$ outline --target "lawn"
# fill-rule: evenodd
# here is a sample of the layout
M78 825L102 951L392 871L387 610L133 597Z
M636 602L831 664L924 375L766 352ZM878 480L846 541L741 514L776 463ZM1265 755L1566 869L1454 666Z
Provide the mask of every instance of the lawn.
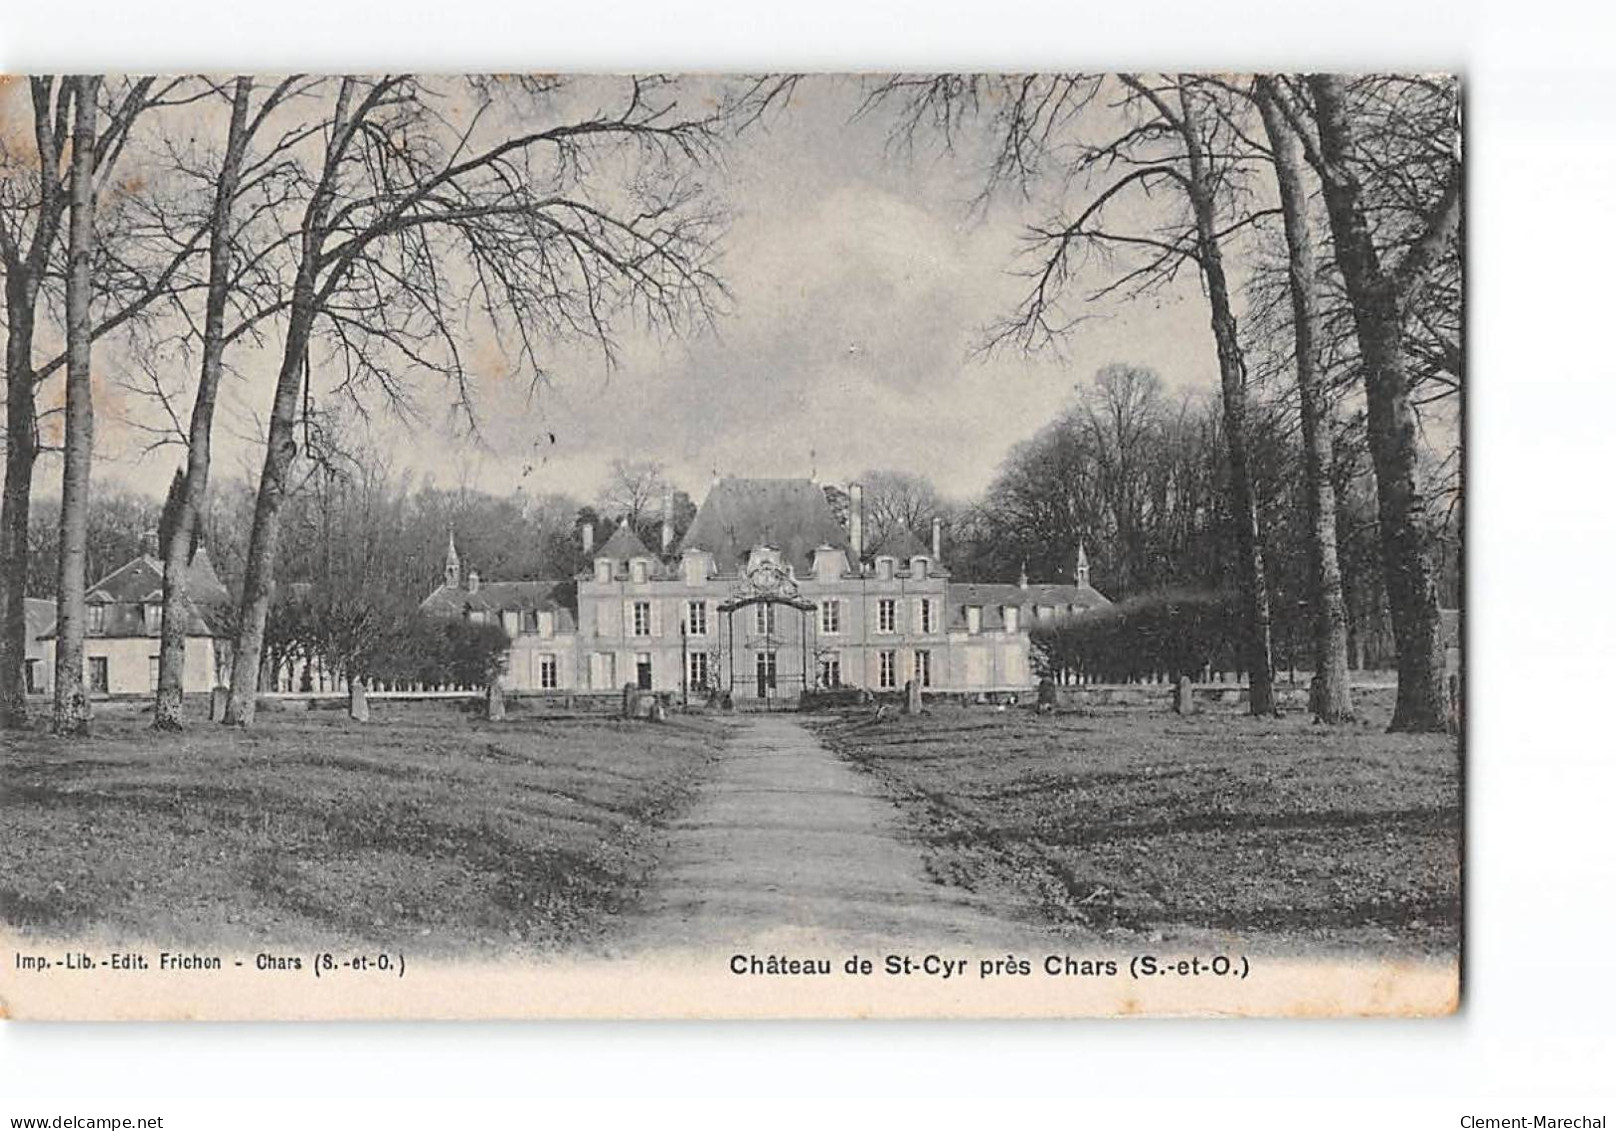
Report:
M1383 693L1361 701L1364 723L1346 728L1317 727L1302 712L1259 722L1224 706L1183 718L1156 708L1119 708L1041 717L1029 711L938 707L919 717L874 719L867 712L819 722L823 739L875 777L900 805L936 879L996 896L1026 918L1073 933L1188 940L1210 934L1276 950L1456 953L1461 930L1460 879L1462 797L1458 743L1444 735L1385 735L1390 699Z
M339 710L264 714L250 733L197 722L181 737L156 737L133 710L98 718L93 739L69 743L38 733L0 735L0 919L13 928L56 935L258 947L274 942L366 943L439 953L588 946L632 908L654 861L658 828L688 801L723 737L719 724L679 717L665 725L598 719L513 718L491 724L448 704L375 704L369 725L352 724Z

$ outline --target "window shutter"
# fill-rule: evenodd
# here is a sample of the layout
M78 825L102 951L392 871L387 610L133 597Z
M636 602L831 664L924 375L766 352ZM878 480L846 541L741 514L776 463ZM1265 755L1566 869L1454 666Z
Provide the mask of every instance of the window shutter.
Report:
M660 638L663 634L662 621L662 602L654 599L650 603L651 618L650 623L651 636Z
M626 599L622 604L622 628L619 634L624 637L632 637L634 628L633 615L633 602Z

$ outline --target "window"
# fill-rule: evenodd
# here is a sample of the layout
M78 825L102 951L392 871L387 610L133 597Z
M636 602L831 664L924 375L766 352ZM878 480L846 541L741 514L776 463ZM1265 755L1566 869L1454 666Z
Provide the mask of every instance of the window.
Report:
M927 688L932 687L932 653L928 650L917 650L914 654L915 667L914 672L915 679L920 687Z
M106 694L109 688L108 657L91 657L87 659L88 667L88 674L89 692Z
M520 631L524 633L533 634L538 632L538 610L523 610L520 615Z
M651 603L647 601L634 601L632 612L632 624L633 636L644 637L651 635Z
M98 603L88 606L88 626L90 631L94 633L100 633L104 631L105 623L105 608L103 604Z
M776 653L772 651L763 651L756 654L757 690L757 696L763 697L776 687L777 665Z
M554 689L558 687L558 666L556 654L542 654L539 658L539 682L541 689Z
M688 683L692 689L700 689L708 686L710 668L709 664L710 656L704 652L694 652L689 655Z
M615 675L615 655L610 652L599 652L592 655L591 660L591 686L596 689L615 689L616 682Z
M878 616L877 631L881 633L892 633L896 631L895 625L896 619L896 599L884 598L878 601Z
M555 617L553 612L546 611L538 613L538 631L541 636L547 638L554 635L555 627Z
M980 633L982 608L974 605L966 607L967 632L973 634Z
M840 658L838 654L832 653L819 657L819 683L822 688L835 688L841 686L841 671Z
M889 580L894 577L895 559L884 556L876 558L877 577L883 580Z
M839 634L841 630L840 601L832 599L820 602L820 632L827 634Z
M647 578L647 563L643 560L636 560L631 563L631 573L632 581L637 584L642 584L646 582Z
M147 635L160 635L162 620L162 607L160 603L153 602L144 606L144 627Z
M500 616L503 629L509 637L516 637L521 631L521 614L515 610L506 610L501 612Z
M925 579L928 575L928 559L921 556L911 558L910 565L912 576L918 579Z
M652 690L652 659L650 653L638 653L636 657L636 677L637 685L640 690Z
M934 621L934 602L929 598L922 598L918 600L919 622L919 632L928 634L936 631Z
M157 690L159 684L160 656L154 655L149 657L149 689L153 691Z
M755 606L755 630L757 635L773 635L776 630L775 607L772 603L764 602Z
M879 687L883 689L891 689L897 687L897 666L896 662L897 654L895 650L884 650L879 653Z
M1002 611L1005 631L1011 633L1017 632L1019 628L1019 606L1005 605Z
M597 559L595 566L595 579L597 583L609 583L612 579L612 565L610 559Z
M707 632L707 616L706 601L687 601L687 613L686 618L687 634L694 636L705 636Z

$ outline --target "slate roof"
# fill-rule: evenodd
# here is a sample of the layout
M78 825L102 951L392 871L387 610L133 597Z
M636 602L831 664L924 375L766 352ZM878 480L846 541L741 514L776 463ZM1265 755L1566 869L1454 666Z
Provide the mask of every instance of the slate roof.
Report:
M872 558L876 556L890 556L902 562L906 562L911 558L918 556L931 558L931 547L906 525L898 525L889 530L885 536L866 549L866 555Z
M164 570L164 563L153 556L142 554L110 573L87 590L87 600L142 603L161 599ZM201 606L231 603L230 595L218 577L205 548L197 550L187 570L186 591L188 597Z
M712 553L722 572L736 570L755 546L768 545L782 552L782 560L803 575L811 571L814 551L823 544L848 552L848 536L826 500L823 488L809 479L759 479L725 478L713 485L680 545L680 550L699 549Z
M463 586L451 588L440 584L421 604L422 611L435 615L462 616L471 611L498 613L506 611L547 611L555 614L555 632L576 632L577 584L575 580L540 579L524 581L480 581L476 593Z
M982 627L983 631L1004 629L1002 608L1007 605L1019 607L1021 624L1025 628L1036 622L1037 606L1053 606L1059 614L1068 614L1071 606L1077 606L1079 613L1112 605L1111 601L1090 585L1030 583L1024 588L1018 584L990 583L951 583L947 587L947 629L964 631L967 627L966 606L982 606Z
M634 558L649 558L654 560L657 556L648 549L626 520L620 524L603 546L593 552L594 559L603 557L624 561Z
M86 590L86 604L101 607L101 624L98 629L92 622L86 626L86 636L98 638L157 636L161 625L149 623L146 616L146 606L161 603L165 563L149 554L143 554L122 565ZM193 636L212 636L216 633L206 618L208 611L230 605L232 598L218 576L205 549L198 549L187 569L186 596L188 601L187 634ZM54 602L50 602L52 611L50 628L42 635L55 636Z

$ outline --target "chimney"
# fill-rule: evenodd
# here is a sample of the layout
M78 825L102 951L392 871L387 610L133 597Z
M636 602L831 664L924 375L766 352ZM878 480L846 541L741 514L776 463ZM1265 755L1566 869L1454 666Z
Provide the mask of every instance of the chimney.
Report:
M1023 590L1027 589L1029 584L1029 580L1027 572L1025 559L1023 559L1019 576L1018 583L1019 588Z
M1085 586L1089 584L1090 567L1083 542L1080 540L1076 565L1076 585Z
M142 533L142 554L154 558L159 557L159 538L157 530L148 530Z
M661 552L665 556L670 553L673 540L673 495L671 491L666 491L663 497L663 513L661 531Z
M931 543L932 557L935 562L941 562L942 523L940 517L933 517L931 528Z
M594 526L593 522L586 522L581 529L582 545L583 553L587 556L593 553L594 545Z
M849 493L850 497L849 508L849 537L855 569L862 570L863 550L863 524L862 519L863 489L861 484L850 484Z
M480 585L480 580L478 571L473 569L468 572L468 593L477 593Z

